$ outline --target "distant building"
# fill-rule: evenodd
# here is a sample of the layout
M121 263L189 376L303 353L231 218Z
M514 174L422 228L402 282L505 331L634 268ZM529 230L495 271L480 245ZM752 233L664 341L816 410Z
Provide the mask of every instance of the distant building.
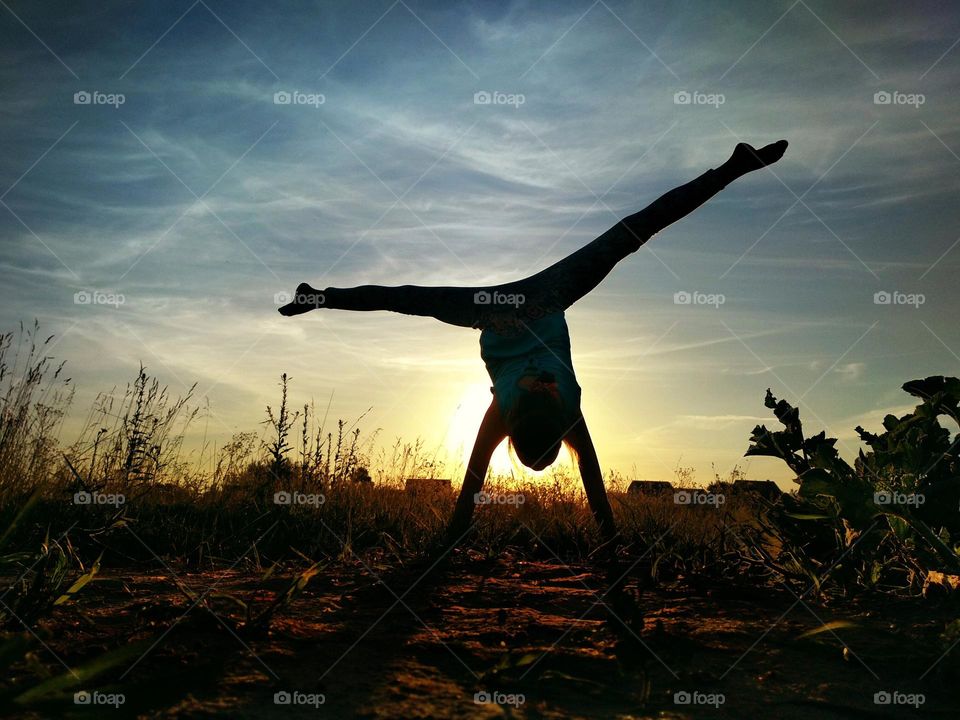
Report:
M753 494L762 496L770 500L778 500L784 493L776 483L770 480L737 480L730 488L730 492L734 495Z
M658 495L672 493L673 489L672 483L665 481L646 481L636 480L631 482L626 493L636 495Z

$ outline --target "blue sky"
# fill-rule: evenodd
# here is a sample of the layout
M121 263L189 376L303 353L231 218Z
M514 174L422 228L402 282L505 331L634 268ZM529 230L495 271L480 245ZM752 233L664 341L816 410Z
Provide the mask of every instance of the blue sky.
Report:
M567 313L584 406L604 467L651 479L668 477L677 464L694 467L702 480L739 462L754 424L773 420L762 404L765 389L798 404L809 429L839 436L846 457L856 452L854 425L877 429L884 413L912 406L899 384L928 374L960 374L960 330L956 325L960 170L957 83L960 66L960 14L939 3L446 3L414 2L294 3L203 2L38 4L6 1L0 9L3 155L0 159L0 261L3 275L2 328L38 317L78 386L77 419L95 394L132 379L141 361L176 392L195 382L212 409L205 435L218 442L256 427L283 371L293 377L292 400L331 406L331 416L353 419L372 407L360 428L452 451L471 440L489 393L475 332L403 315L318 312L291 320L276 314L274 297L302 281L340 287L366 283L472 285L515 280L558 260L669 189L724 161L740 138L758 146L785 137L792 145L779 165L736 182L696 213L660 234ZM751 477L788 478L776 461L744 462ZM75 303L75 292L98 292L123 296L123 304ZM722 297L722 304L677 304L680 292ZM324 102L275 104L278 91L321 97ZM512 104L475 104L481 91L516 96ZM874 302L877 292L892 293L890 305Z

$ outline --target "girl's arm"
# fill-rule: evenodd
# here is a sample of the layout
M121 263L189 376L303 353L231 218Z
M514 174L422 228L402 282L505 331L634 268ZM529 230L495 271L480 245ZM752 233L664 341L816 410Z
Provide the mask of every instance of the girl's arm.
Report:
M611 508L605 490L599 461L585 420L581 414L579 420L567 435L565 439L577 455L580 474L591 510L599 526L604 541L612 540L617 534Z
M493 398L482 420L468 464L461 492L458 498L452 519L447 531L448 543L456 543L466 533L475 508L475 495L481 491L487 470L493 453L497 447L507 436L506 427L501 417L496 398Z

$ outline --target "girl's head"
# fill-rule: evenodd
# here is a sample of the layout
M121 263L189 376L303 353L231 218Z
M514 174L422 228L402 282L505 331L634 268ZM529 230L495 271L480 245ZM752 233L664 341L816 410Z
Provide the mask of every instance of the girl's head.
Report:
M523 389L507 418L510 443L518 458L525 466L538 471L547 467L556 460L564 437L569 429L565 420L564 406L552 374L544 373L537 378L529 377L523 379L520 384Z

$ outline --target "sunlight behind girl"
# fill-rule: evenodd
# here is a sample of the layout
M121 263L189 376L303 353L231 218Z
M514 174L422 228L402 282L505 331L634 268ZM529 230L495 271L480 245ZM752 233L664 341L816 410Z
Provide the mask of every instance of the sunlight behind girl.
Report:
M445 443L452 457L460 460L465 468L468 462L480 423L492 399L489 383L473 383L466 386L450 422ZM491 459L490 469L494 475L514 476L518 477L524 475L537 477L550 472L550 468L537 472L523 466L508 450L508 442L504 441L497 447ZM569 451L564 444L553 466L561 465L576 467Z

